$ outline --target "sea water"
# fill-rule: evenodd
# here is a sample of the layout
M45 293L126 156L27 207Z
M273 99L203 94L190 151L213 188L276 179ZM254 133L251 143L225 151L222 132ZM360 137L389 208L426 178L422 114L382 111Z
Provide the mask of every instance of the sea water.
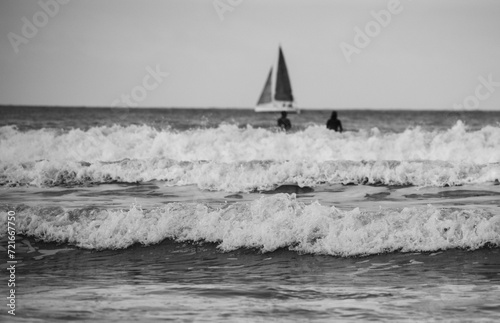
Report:
M16 316L9 315L6 303L0 313L1 321L164 321L385 321L496 321L500 319L500 112L338 111L346 132L336 133L324 127L331 111L305 111L299 115L290 115L292 131L285 133L275 128L278 115L233 109L116 109L1 107L0 112L0 251L8 260L8 215L15 213L16 247ZM9 296L8 277L3 275L2 297Z

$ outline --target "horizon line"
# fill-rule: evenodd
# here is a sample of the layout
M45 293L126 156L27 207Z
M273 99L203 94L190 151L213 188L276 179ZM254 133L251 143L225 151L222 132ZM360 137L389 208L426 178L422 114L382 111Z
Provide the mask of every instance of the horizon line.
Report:
M0 108L9 107L22 107L45 108L68 108L72 109L76 108L95 109L133 109L137 110L146 109L186 109L217 110L254 110L254 107L222 107L212 106L208 107L186 106L180 106L160 107L156 106L144 107L104 106L90 105L91 106L81 105L43 105L21 104L0 104ZM468 110L466 109L458 110L451 108L447 109L441 108L411 108L389 107L382 108L370 107L341 107L343 108L335 107L336 108L328 107L313 107L309 108L301 108L300 111L346 111L353 110L362 111L366 110L375 111L443 111L448 112L452 111L457 112L500 112L500 109L486 109L488 110L480 109Z

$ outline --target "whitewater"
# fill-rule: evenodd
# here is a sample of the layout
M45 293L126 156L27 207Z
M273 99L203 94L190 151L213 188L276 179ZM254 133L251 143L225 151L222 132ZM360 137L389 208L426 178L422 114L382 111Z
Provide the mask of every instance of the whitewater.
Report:
M292 132L278 131L274 117L244 110L176 109L90 109L6 107L0 109L0 252L7 253L9 214L15 214L16 273L19 277L18 310L22 320L63 321L78 319L86 321L153 321L171 317L183 321L201 318L212 321L237 321L297 319L318 321L407 320L410 316L421 320L499 320L500 284L500 112L338 111L346 132L340 133L327 130L324 124L331 111L308 111L291 117Z
M53 129L44 129L22 132L11 126L0 127L0 184L11 186L20 185L50 186L124 182L130 183L157 180L164 181L168 185L197 185L200 189L217 190L232 192L270 189L282 183L295 183L301 186L312 186L322 183L361 183L393 185L441 186L494 181L500 179L500 127L487 126L477 131L467 131L463 122L457 122L452 128L445 131L425 131L418 127L399 133L382 133L376 128L338 134L319 126L311 126L291 134L269 129L223 125L214 128L180 131L173 129L160 130L144 125L97 127L86 130L74 129L66 132Z
M333 207L324 207L317 202L306 205L297 201L295 195L278 194L268 198L262 198L249 203L228 204L216 208L201 204L171 203L166 207L143 210L139 205L126 210L107 210L94 207L67 211L61 208L35 208L23 207L17 208L18 226L21 233L47 241L65 242L84 248L96 250L126 248L138 243L145 245L155 244L167 239L178 241L203 241L217 243L222 252L242 248L255 248L265 252L286 248L304 253L325 254L339 256L355 256L388 252L433 251L443 249L458 248L475 249L487 245L500 246L500 214L476 210L440 209L432 206L407 208L388 211L362 212L359 208L349 211L343 211ZM6 223L6 211L0 221Z

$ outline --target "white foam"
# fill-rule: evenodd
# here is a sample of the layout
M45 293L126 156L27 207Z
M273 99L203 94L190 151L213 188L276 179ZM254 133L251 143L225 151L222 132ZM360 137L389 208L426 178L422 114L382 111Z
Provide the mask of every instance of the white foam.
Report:
M265 161L222 163L214 161L204 162L182 162L158 158L144 160L127 160L111 163L96 162L90 166L76 162L60 161L43 161L18 164L0 162L0 183L7 185L29 185L40 186L79 185L88 183L125 182L164 181L168 186L197 185L200 189L233 192L248 192L254 190L268 190L285 183L296 183L301 186L315 186L319 184L355 183L397 185L438 186L472 184L490 182L500 178L500 163L495 164L479 165L463 162L419 161L386 161L366 162L344 161L315 162L311 161Z
M147 245L158 243L166 239L181 241L204 241L218 243L220 250L227 251L243 248L256 248L266 252L284 248L306 253L345 256L365 255L396 251L410 252L419 251L433 251L452 248L476 249L485 245L500 246L500 214L487 210L440 209L432 206L405 208L401 210L383 209L377 212L364 212L357 208L349 211L323 206L318 203L306 204L297 201L294 195L278 194L250 202L233 204L220 208L212 208L203 204L172 203L160 208L144 210L136 205L129 210L82 209L70 211L59 208L19 208L16 212L17 231L47 241L64 242L88 249L111 249L126 248L136 243ZM0 222L4 225L7 214L4 210L0 215Z
M200 189L221 190L230 192L269 189L281 183L296 183L302 186L323 183L380 183L390 185L458 185L493 181L500 178L500 128L488 126L478 131L468 132L460 121L453 128L442 132L426 132L419 128L409 129L402 133L381 133L377 129L338 134L317 126L311 126L303 131L289 134L251 127L241 128L231 125L222 125L217 128L182 131L156 130L148 126L102 127L64 132L43 129L21 132L10 126L0 127L0 183L6 185L28 184L37 186L90 183L103 183L112 181L135 182L155 180L166 181L168 185L196 184Z
M407 161L422 160L464 162L479 164L496 163L500 162L500 127L487 126L477 131L468 132L465 125L459 121L453 128L443 132L428 132L419 128L409 129L401 133L382 133L375 128L370 132L364 131L341 133L335 133L319 126L311 126L302 131L287 134L253 127L239 128L233 125L222 125L217 128L191 130L180 132L169 130L156 130L148 126L127 126L97 127L84 131L77 129L66 132L45 129L21 132L10 126L0 127L0 141L1 161L10 163L29 162L44 159L54 161L85 161L89 162L122 160L126 158L139 160L157 158L185 161L214 161L230 163L260 160L287 161L310 161L319 162L341 160L360 161L364 160L379 161L386 160Z

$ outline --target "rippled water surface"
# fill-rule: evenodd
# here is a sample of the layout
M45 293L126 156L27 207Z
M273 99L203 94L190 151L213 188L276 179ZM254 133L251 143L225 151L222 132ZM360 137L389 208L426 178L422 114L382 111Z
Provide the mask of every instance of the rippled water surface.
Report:
M250 250L240 250L222 254L211 244L182 244L165 241L158 245L146 247L136 246L126 250L94 252L35 242L29 239L37 251L30 253L18 272L22 278L19 299L18 317L28 321L35 319L62 321L77 319L105 321L128 321L162 319L171 319L205 321L232 321L245 319L255 321L278 320L360 320L399 321L408 319L417 320L474 320L478 318L493 320L500 318L500 253L498 249L483 249L475 251L451 251L428 253L390 254L353 258L342 258L327 256L302 255L284 250L263 254ZM49 250L58 252L52 255Z
M332 111L308 111L290 117L294 128L287 134L276 129L276 116L244 110L183 109L77 109L21 107L1 107L0 118L0 253L7 254L7 212L15 212L16 240L16 318L0 311L1 322L119 322L178 321L182 322L357 321L500 321L500 112L338 111L346 132L334 133L323 126ZM1 295L8 293L2 282Z

